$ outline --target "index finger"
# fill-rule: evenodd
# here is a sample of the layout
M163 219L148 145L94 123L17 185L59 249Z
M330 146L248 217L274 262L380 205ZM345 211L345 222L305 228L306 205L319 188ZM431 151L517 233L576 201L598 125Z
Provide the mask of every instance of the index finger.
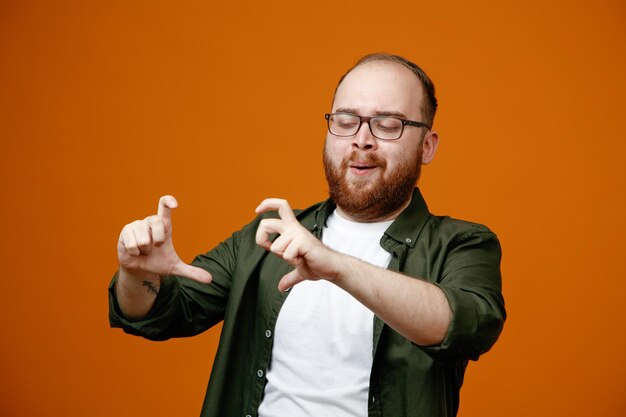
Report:
M171 209L177 208L178 204L176 199L170 195L164 195L159 200L157 214L161 217L171 221Z
M273 198L269 198L262 201L259 206L254 211L259 214L269 211L278 211L279 216L282 220L291 221L296 221L295 215L288 202L284 199Z

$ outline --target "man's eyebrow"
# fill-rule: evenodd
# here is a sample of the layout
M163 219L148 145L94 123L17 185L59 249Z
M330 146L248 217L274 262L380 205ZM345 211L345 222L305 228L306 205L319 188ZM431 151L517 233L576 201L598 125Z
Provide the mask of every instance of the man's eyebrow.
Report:
M406 116L406 115L400 112L396 111L376 111L373 116L387 116L396 117L404 119L408 118ZM359 113L356 109L350 108L339 108L334 111L336 113L344 113L358 115Z
M357 115L358 113L359 112L355 109L347 108L339 108L335 110L334 113L345 113Z
M376 117L377 116L389 116L396 117L404 119L408 118L406 116L406 115L400 112L394 111L379 111L375 112Z

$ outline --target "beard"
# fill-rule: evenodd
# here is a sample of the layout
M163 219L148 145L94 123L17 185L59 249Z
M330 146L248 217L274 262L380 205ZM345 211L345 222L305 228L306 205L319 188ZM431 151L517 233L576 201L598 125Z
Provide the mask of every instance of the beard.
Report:
M381 220L391 215L397 211L411 198L413 191L421 173L421 163L423 150L421 142L417 151L413 156L401 161L396 170L386 173L387 162L374 154L354 151L347 157L343 159L338 167L334 165L328 154L326 145L324 149L324 166L330 197L338 207L352 218L361 222L373 222ZM350 164L357 161L377 165L382 174L373 179L363 178L354 178L348 179L346 175Z

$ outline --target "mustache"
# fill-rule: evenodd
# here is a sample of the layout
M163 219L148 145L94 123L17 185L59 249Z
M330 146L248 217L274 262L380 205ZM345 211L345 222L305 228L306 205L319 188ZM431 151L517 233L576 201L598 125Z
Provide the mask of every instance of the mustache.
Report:
M340 167L347 169L351 163L362 163L374 165L385 168L387 164L385 160L374 154L370 153L360 153L354 150L350 155L343 160Z

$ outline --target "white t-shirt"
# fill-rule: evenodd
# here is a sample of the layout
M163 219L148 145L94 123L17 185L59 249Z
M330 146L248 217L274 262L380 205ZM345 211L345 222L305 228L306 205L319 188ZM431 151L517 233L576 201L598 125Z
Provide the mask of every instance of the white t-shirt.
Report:
M279 313L275 329L271 363L266 375L267 381L263 400L259 409L259 417L274 417L325 416L342 417L367 416L367 405L373 346L373 313L340 288L325 280L302 282L294 286ZM360 223L350 221L339 216L336 211L327 219L327 226L323 231L323 243L337 251L356 257L377 266L386 268L391 259L391 254L382 249L379 243L384 232L392 222Z

